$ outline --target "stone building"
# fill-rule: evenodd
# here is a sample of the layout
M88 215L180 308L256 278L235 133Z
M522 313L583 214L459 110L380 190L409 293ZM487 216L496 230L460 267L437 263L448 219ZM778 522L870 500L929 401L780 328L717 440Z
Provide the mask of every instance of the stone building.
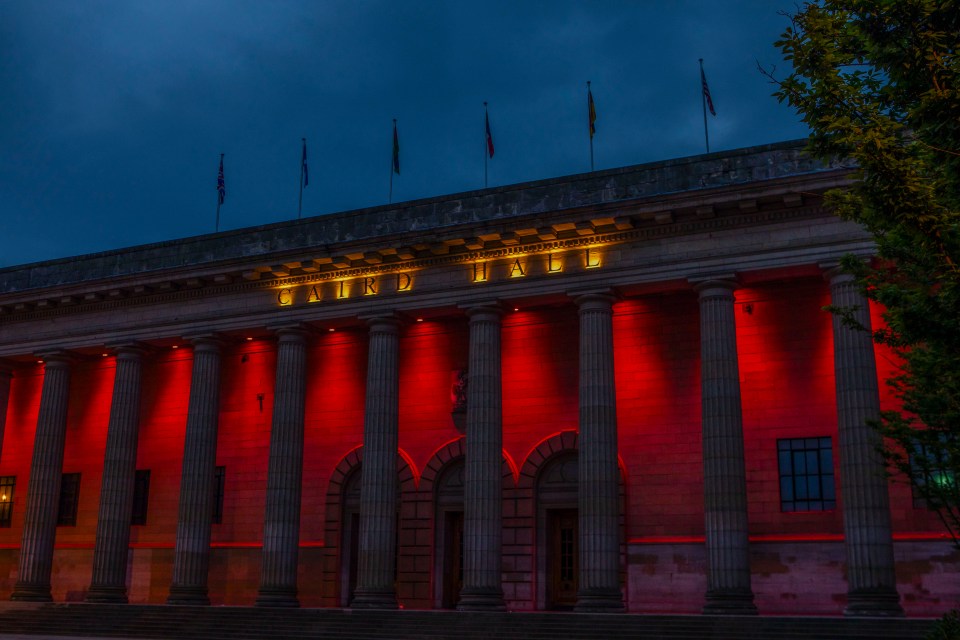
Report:
M849 168L817 164L792 142L597 172L0 269L0 597L19 599L376 607L665 612L938 614L957 603L959 559L935 518L900 477L886 478L867 420L890 400L881 380L897 367L892 357L821 309L828 304L857 306L864 323L880 319L836 266L844 253L870 257L873 245L864 230L823 210L821 194L851 181Z

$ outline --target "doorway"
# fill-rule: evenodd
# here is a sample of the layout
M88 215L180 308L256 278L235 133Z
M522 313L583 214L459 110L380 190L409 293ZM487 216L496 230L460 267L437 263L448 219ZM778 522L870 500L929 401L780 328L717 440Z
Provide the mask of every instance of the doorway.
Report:
M548 558L547 575L547 608L554 610L572 610L577 600L579 561L578 511L574 509L548 509L547 514L548 546L547 553Z

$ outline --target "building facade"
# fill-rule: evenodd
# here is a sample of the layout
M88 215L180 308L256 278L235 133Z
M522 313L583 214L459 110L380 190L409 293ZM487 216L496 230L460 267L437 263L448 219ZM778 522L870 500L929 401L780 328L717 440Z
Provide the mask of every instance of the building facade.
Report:
M957 604L959 554L903 478L888 477L867 421L892 400L881 382L896 368L896 360L822 310L828 304L856 307L864 324L881 320L836 265L843 254L872 255L869 234L823 209L822 193L850 182L850 168L811 161L797 141L460 194L0 270L0 597L20 599L322 606L667 612L937 615Z

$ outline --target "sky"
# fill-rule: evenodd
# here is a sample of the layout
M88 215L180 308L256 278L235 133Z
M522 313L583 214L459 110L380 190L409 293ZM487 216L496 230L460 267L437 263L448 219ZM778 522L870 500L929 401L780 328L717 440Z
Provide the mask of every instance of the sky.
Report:
M9 266L209 233L216 227L218 161L223 152L226 194L220 213L220 231L296 219L300 187L301 139L307 138L309 183L303 191L302 217L388 204L394 117L398 121L401 174L393 176L393 203L484 188L484 101L488 102L495 154L487 163L490 187L590 171L586 84L590 80L597 113L594 155L597 170L694 155L705 151L698 57L702 57L717 116L708 115L711 152L805 137L807 130L795 113L771 96L773 89L756 64L787 68L773 43L788 23L780 11L794 11L794 0L631 0L226 0L0 0L0 268Z

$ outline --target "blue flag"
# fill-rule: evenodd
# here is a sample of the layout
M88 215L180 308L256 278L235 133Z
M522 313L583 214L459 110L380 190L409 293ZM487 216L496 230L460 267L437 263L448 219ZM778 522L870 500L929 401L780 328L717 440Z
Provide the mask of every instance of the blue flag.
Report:
M225 199L225 185L223 161L224 154L221 154L218 175L217 183L218 199L219 204L223 204Z

